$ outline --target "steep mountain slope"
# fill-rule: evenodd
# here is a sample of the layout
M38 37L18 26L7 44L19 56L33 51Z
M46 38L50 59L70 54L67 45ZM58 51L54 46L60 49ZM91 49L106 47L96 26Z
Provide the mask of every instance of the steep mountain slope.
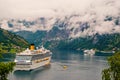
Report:
M0 53L4 53L13 52L19 51L25 48L29 45L28 42L23 39L23 38L12 33L7 31L8 30L4 30L0 28Z
M26 39L30 42L34 42L35 38L37 41L40 40L39 42L41 42L41 38L43 41L43 38L48 40L58 40L72 38L85 37L89 36L93 36L97 34L103 35L105 34L109 34L120 33L120 16L115 17L109 16L105 16L107 17L103 18L103 22L99 23L99 21L87 21L83 22L79 20L79 18L82 19L78 16L80 15L73 15L69 16L65 16L65 18L63 15L62 19L60 18L56 18L56 19L52 25L51 26L50 25L51 29L46 28L50 26L45 26L43 31L43 29L40 29L44 27L40 26L43 24L41 23L36 23L39 22L39 19L37 19L36 18L35 23L34 20L30 22L26 20L24 20L23 24L21 20L21 22L19 25L19 20L9 20L5 23L3 23L1 24L2 28L7 29L16 33L19 35L20 35ZM48 25L50 23L48 22L44 22L45 24L43 25ZM21 26L21 25L25 24L24 25L26 24L26 26ZM11 24L14 26L10 27L10 25ZM49 18L45 18L43 19L48 19L49 21ZM34 27L32 23L33 21L34 23ZM41 36L41 34L43 35L44 33L44 36ZM6 27L5 25L6 23ZM7 27L9 28L6 28ZM39 37L40 36L42 37Z
M71 39L56 41L52 40L54 41L50 41L46 42L45 46L49 47L50 48L60 49L71 50L77 50L88 49L103 50L108 51L112 50L116 50L120 49L120 34L111 34L99 35L99 34L95 36L90 37L92 36L82 38L80 37L81 38Z
M38 46L39 45L41 45L44 40L43 39L47 33L46 31L38 31L34 32L28 31L18 31L20 32L16 32L16 36L17 35L21 36L25 39L30 43L33 43Z

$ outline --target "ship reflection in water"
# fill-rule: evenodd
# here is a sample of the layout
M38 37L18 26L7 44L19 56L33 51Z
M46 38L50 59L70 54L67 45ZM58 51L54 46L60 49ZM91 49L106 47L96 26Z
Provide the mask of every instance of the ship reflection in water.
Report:
M38 69L30 71L16 71L12 74L9 75L9 80L101 80L101 71L105 68L107 67L107 62L106 60L107 56L100 55L98 52L99 56L93 55L95 56L84 56L84 54L80 52L68 51L52 51L53 53L51 64L51 66L47 67L41 67Z
M12 79L12 75L11 77L11 80L36 80L40 80L35 76L38 76L38 74L42 73L42 74L46 71L50 69L51 65L44 67L40 67L40 68L29 71L14 71L13 76L14 74L14 78Z

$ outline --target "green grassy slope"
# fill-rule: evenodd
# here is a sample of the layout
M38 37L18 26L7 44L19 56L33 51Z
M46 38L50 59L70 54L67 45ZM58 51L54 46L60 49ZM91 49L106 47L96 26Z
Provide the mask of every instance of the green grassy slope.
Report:
M25 48L29 45L29 43L21 37L14 34L6 30L4 30L0 28L0 53L14 53L20 51Z

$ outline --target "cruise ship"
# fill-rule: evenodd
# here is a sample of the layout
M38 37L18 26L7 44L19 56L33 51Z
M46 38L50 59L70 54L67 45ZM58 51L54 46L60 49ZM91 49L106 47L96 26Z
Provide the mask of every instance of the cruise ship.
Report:
M84 50L84 55L94 55L95 54L95 50L91 49L89 50Z
M44 48L43 46L39 48L37 46L36 50L34 44L31 44L30 48L28 48L24 51L16 54L16 57L14 61L16 63L15 70L15 71L18 70L31 70L44 66L49 65L51 60L52 52L51 51Z

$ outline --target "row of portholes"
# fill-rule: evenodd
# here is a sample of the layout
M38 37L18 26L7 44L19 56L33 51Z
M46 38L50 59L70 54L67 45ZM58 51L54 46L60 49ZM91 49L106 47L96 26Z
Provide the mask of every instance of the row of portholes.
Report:
M35 60L35 63L38 63L44 61L49 60L49 58L43 58L45 59L41 59Z

